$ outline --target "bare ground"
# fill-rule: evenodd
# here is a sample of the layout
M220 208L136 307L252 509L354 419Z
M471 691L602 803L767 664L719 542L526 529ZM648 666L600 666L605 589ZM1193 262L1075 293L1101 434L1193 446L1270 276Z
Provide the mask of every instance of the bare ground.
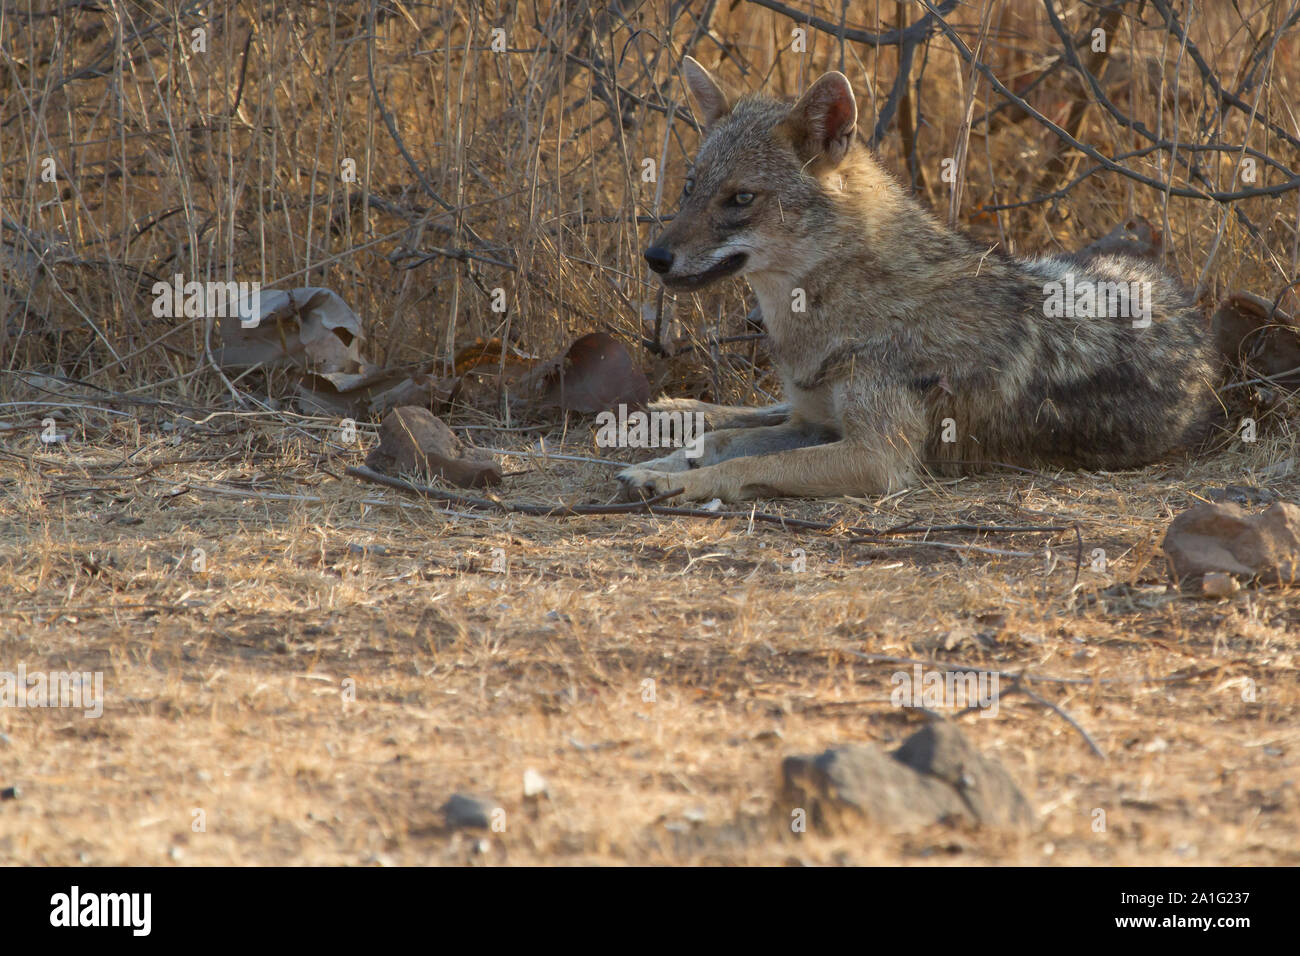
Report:
M760 501L762 511L882 528L900 524L1079 525L1082 563L1074 534L935 532L957 550L726 520L620 515L584 519L458 514L342 475L361 455L306 452L293 429L252 425L173 443L128 423L87 443L45 447L31 437L0 456L0 670L102 671L106 702L98 720L71 709L0 708L0 789L17 786L17 798L0 801L0 862L48 864L703 863L1300 864L1300 695L1295 674L1300 610L1290 592L1253 589L1221 601L1187 596L1168 586L1159 544L1169 518L1217 487L1251 478L1240 454L1158 466L1134 473L989 476L935 484L886 500ZM792 835L778 792L781 757L854 740L896 745L926 718L890 703L891 675L910 666L864 659L867 653L1098 682L1033 684L1095 740L1105 760L1063 718L1018 694L958 721L973 743L1009 768L1040 817L1038 829L1018 835L941 825L913 834L874 824L833 835ZM614 492L607 467L511 457L502 498L605 502ZM502 811L500 832L447 831L439 807L455 791L481 794ZM545 777L549 797L524 799L525 769ZM479 443L526 448L519 435L477 432ZM1288 477L1271 486L1294 501L1300 482Z

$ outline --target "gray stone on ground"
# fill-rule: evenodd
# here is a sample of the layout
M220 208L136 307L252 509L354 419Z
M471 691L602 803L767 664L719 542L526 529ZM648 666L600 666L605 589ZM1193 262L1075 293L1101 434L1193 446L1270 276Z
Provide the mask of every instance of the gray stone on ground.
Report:
M448 829L472 828L487 829L490 825L490 816L495 807L489 800L463 793L456 793L451 796L441 808Z
M786 817L796 808L804 808L812 825L827 828L865 820L892 830L905 830L941 822L964 822L999 827L1023 827L1033 824L1034 812L1005 769L973 748L955 726L946 722L933 722L908 738L897 750L890 754L873 745L851 744L832 747L817 755L787 757L783 763L782 815Z
M1270 504L1281 499L1279 493L1269 487L1262 488L1250 485L1228 484L1221 488L1210 489L1205 495L1210 501L1245 506L1250 506Z

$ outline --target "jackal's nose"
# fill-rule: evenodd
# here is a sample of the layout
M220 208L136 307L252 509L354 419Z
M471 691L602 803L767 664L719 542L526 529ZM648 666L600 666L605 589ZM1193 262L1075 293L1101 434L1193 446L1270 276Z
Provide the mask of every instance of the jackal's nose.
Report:
M644 257L650 267L655 273L662 274L667 272L671 269L673 262L673 253L661 247L653 246L645 250Z

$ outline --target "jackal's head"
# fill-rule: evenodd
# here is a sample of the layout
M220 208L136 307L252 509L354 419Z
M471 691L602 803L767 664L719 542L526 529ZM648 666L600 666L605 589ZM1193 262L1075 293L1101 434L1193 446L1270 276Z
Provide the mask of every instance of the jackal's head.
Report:
M836 172L852 149L858 110L848 79L840 72L824 73L793 106L758 94L733 101L707 71L691 57L685 57L683 72L704 126L704 140L685 182L681 204L672 222L643 254L668 289L684 291L697 289L726 276L769 271L798 272L816 246L802 241L827 225L831 215L832 195L841 179Z

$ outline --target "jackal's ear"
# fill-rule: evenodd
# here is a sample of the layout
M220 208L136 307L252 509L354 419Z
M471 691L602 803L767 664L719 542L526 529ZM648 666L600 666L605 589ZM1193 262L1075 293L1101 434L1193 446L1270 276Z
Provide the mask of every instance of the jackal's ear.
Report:
M837 70L824 74L812 85L792 108L782 125L802 160L832 167L840 163L852 145L856 129L857 115L856 101L848 78Z
M732 104L722 87L700 63L688 55L683 60L683 75L698 108L699 118L705 128L712 126L721 118L731 112Z

